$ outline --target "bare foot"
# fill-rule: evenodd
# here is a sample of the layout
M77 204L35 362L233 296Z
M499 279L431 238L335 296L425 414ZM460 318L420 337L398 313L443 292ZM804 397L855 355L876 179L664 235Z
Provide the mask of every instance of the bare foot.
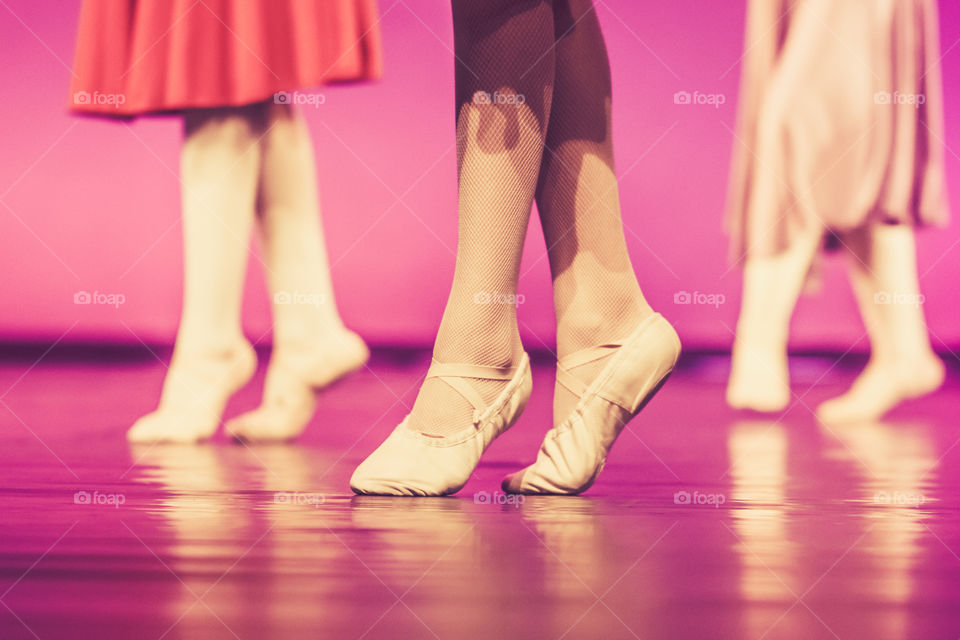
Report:
M726 400L729 406L736 409L746 409L762 412L778 412L786 408L790 400L789 372L786 354L770 353L738 344L734 348L732 358L731 371L726 392Z
M234 345L223 349L176 351L164 383L160 402L157 410L140 418L127 433L128 441L142 443L167 442L192 443L209 438L216 432L229 397L248 382L256 368L256 356L251 346L243 340Z
M316 405L315 394L317 390L331 384L340 378L363 366L369 358L369 350L361 338L354 333L344 329L334 335L326 335L313 345L277 346L267 372L264 395L260 406L227 422L225 429L232 437L246 441L280 441L293 439L301 434L314 414Z
M844 423L874 420L878 419L901 402L905 400L922 396L937 390L944 382L945 370L943 362L933 353L917 357L914 361L877 363L871 360L847 392L818 406L816 414L823 423Z

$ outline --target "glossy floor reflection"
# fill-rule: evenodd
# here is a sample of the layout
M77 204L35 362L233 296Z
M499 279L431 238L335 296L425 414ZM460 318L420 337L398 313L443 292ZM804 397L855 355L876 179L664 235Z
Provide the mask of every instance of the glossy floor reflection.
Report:
M422 355L377 354L369 370L326 392L311 430L298 445L248 447L217 441L204 446L127 447L122 430L153 402L163 371L150 360L115 359L98 364L50 355L24 375L34 356L22 352L0 366L0 422L0 638L592 638L959 638L960 620L960 377L952 370L947 390L903 408L882 422L827 429L812 418L814 404L846 386L856 369L809 357L794 361L795 403L784 416L771 419L729 412L721 402L726 359L690 360L623 437L599 483L583 497L509 499L496 492L501 475L530 461L548 424L552 370L546 361L535 366L535 396L518 426L496 443L468 486L456 497L441 499L356 498L346 488L350 471L406 413L426 365ZM232 415L257 403L256 384L230 405Z

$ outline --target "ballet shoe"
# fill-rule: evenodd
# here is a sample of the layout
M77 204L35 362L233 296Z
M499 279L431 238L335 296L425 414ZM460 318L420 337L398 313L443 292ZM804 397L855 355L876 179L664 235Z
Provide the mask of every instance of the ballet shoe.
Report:
M225 425L225 432L237 441L250 442L279 442L291 440L301 435L315 413L317 393L365 365L369 360L370 352L363 340L355 333L346 331L341 339L327 341L328 346L318 350L318 356L306 356L311 362L300 362L292 364L272 364L268 371L263 403L255 409L229 420Z
M624 427L660 389L675 366L682 346L673 327L659 314L655 314L640 324L626 340L573 353L558 362L557 381L579 397L576 407L561 423L547 433L535 462L526 468L505 477L502 482L502 491L518 494L578 494L589 488L603 469L608 452ZM571 369L604 357L611 358L590 385L583 384L570 373Z
M939 358L931 354L928 358L919 359L916 363L884 364L869 364L846 393L824 402L818 406L815 413L818 419L824 424L841 424L877 420L903 401L923 396L933 392L941 387L945 378L945 366Z
M182 363L174 361L166 378L160 404L157 410L140 418L127 432L127 440L134 443L195 443L209 438L216 432L229 397L248 382L256 369L256 354L248 343L204 361L204 357L188 359Z
M415 431L408 426L410 415L406 417L374 452L358 466L350 480L350 488L359 495L431 496L447 495L459 491L469 478L484 452L494 439L511 427L522 412L531 393L532 379L528 355L524 353L518 365L510 368L492 367L467 364L442 364L434 361L426 378L436 377L445 382L462 395L474 406L473 425L449 436L435 436ZM492 403L488 406L465 378L510 381Z

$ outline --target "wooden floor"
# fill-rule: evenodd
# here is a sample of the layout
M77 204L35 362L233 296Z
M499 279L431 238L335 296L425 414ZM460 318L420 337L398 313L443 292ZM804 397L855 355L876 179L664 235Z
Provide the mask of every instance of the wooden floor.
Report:
M467 486L456 497L436 499L357 498L346 487L351 470L402 419L428 363L423 354L377 353L369 369L326 391L311 429L297 445L247 447L220 440L201 446L127 447L122 434L135 417L153 406L164 368L151 358L90 354L49 354L37 364L28 351L8 353L0 368L0 638L241 638L724 638L957 639L960 627L960 376L952 370L947 388L923 402L912 402L881 422L831 429L816 423L811 408L848 385L857 368L828 359L798 358L793 362L794 404L782 417L735 414L722 405L726 358L691 358L622 437L597 485L582 497L508 498L497 492L501 476L531 460L548 425L553 372L548 361L535 364L534 397L520 423L493 446ZM257 403L256 383L230 405L231 415Z

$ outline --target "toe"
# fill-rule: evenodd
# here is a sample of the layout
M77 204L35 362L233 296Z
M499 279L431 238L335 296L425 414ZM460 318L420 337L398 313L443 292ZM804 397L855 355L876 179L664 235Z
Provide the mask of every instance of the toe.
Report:
M137 443L150 442L156 441L159 436L159 432L156 419L154 414L149 414L136 421L132 427L127 432L127 437L128 441Z
M358 469L350 479L350 489L357 495L392 496L418 496L422 497L440 495L441 494L416 485L410 482L401 482L391 479L363 473Z
M524 479L527 469L522 469L522 470L512 473L504 477L501 484L501 489L506 493L518 494L523 493Z

